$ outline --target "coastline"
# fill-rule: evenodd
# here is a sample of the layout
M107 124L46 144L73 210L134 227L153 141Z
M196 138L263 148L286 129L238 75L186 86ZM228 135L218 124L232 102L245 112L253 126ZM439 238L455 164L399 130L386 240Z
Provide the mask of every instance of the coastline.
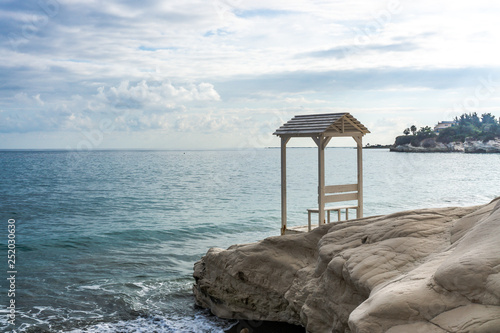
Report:
M420 146L414 146L409 143L402 145L394 145L390 147L390 152L400 152L423 153L450 153L454 152L457 153L480 154L489 153L493 154L500 153L500 139L491 140L484 142L480 140L466 140L464 143L460 142L455 142L447 143L437 142L434 138L423 140Z

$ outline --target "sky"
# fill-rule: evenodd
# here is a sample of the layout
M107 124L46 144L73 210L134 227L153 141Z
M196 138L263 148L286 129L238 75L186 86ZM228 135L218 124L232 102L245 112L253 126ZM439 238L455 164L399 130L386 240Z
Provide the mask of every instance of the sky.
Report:
M216 149L279 146L279 138L272 135L275 129L295 115L323 113L349 112L372 132L364 137L364 143L389 144L409 126L434 126L438 121L449 120L465 112L490 113L500 117L500 3L496 1L468 1L348 0L328 1L258 0L150 1L35 0L19 1L0 0L0 149ZM288 145L314 146L312 139L294 139ZM330 146L354 145L352 138L331 141Z

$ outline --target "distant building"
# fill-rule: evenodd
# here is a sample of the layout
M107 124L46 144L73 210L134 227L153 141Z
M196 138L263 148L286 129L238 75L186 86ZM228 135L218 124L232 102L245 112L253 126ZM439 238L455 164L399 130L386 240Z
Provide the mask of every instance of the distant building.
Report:
M442 129L454 126L457 123L454 121L441 121L440 123L439 121L437 125L435 125L434 130L435 133L439 134L439 131Z

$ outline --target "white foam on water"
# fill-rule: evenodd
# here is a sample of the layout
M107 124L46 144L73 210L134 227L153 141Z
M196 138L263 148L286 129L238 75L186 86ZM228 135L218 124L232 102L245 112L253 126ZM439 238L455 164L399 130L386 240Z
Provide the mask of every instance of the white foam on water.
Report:
M59 318L57 313L61 310L48 306L36 306L29 310L30 311L25 311L20 309L16 309L16 324L14 327L8 323L7 318L7 310L0 310L0 331L6 331L14 330L17 332L22 332L30 327L43 326L49 325L51 320L58 320ZM49 315L45 315L45 313L52 313ZM43 319L40 318L42 315Z
M208 333L222 333L236 324L235 321L224 320L216 317L208 317L202 314L197 314L193 317L165 318L159 316L155 316L146 318L139 318L128 321L122 321L111 323L102 323L85 328L75 329L64 333L114 333L118 332L123 333Z
M80 286L79 289L82 290L97 290L102 289L102 286L100 285L91 285L87 286Z

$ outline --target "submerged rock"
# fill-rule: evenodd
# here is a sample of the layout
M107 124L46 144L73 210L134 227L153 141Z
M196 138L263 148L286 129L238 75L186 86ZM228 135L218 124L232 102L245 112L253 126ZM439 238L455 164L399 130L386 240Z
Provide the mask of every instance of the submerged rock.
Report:
M215 315L225 318L287 322L306 327L308 332L500 332L500 243L497 238L500 233L500 200L496 200L487 205L463 208L423 209L326 225L315 229L309 233L271 237L257 243L233 246L225 250L213 248L194 266L195 284L193 288L197 304L210 309Z

